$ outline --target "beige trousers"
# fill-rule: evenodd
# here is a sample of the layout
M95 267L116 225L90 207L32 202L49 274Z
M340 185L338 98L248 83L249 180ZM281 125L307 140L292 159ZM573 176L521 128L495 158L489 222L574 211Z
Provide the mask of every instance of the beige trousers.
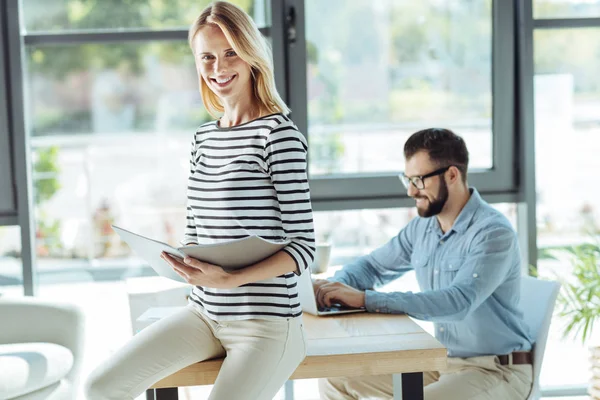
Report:
M447 368L439 372L424 372L424 400L498 400L524 400L528 397L532 384L532 365L511 365L503 366L499 364L495 356L466 358L449 358ZM375 400L392 399L393 395L392 375L380 375L357 378L332 378L319 380L319 389L322 400L338 400L361 399Z
M137 334L124 347L102 364L90 376L85 387L87 400L133 400L156 382L191 364L212 358L226 356L210 396L209 400L271 400L304 358L306 354L306 344L301 318L285 319L260 319L220 322L211 320L190 304L178 313L154 323Z

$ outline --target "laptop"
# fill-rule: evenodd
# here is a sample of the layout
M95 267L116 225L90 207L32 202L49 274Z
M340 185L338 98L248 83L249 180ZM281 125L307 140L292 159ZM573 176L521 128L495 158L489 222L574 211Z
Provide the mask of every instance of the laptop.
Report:
M340 305L334 305L331 307L322 308L318 307L313 287L311 274L307 271L306 271L298 277L298 288L299 298L303 312L318 316L327 316L362 312L366 312L366 308L353 308Z

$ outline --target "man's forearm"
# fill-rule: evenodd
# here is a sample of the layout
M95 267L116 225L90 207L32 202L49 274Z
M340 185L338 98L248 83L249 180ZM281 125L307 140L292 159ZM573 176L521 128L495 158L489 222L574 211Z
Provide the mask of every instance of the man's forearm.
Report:
M375 270L371 268L366 256L360 258L351 264L347 265L341 270L336 272L333 278L329 279L330 281L339 282L360 290L365 290L373 288L377 279L377 274Z
M467 294L455 286L447 289L419 293L405 292L399 292L383 293L370 290L367 290L365 294L365 307L370 312L374 312L396 314L405 313L415 318L428 321L439 322L455 321L463 319L472 309L472 293Z

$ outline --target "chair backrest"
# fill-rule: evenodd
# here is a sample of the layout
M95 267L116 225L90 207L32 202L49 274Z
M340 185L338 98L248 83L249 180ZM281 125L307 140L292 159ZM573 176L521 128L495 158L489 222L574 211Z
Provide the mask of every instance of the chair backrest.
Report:
M524 276L521 282L520 307L524 314L524 319L535 342L533 350L534 351L533 370L533 384L531 393L529 399L539 399L539 377L542 365L544 353L551 321L556 299L561 286L560 283L553 281L547 281L527 276Z

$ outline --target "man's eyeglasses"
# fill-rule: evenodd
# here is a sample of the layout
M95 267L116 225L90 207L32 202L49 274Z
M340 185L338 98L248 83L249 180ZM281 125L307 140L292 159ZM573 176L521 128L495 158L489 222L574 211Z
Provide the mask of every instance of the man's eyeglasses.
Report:
M451 165L436 170L430 173L420 176L409 177L402 173L399 177L403 184L408 189L410 184L411 184L420 191L425 188L424 180L427 178L443 174L451 167Z

